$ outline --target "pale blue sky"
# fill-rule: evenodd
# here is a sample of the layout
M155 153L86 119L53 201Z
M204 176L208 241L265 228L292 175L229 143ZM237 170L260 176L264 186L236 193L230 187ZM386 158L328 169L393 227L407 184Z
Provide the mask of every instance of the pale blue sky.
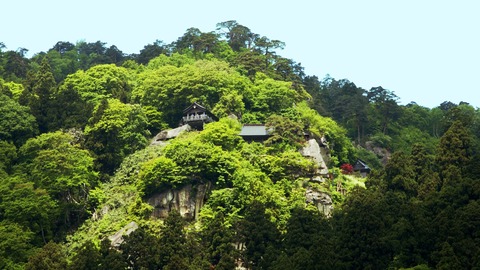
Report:
M12 50L22 47L29 49L29 55L50 49L57 41L69 41L73 43L80 40L91 42L99 40L116 46L126 53L138 53L144 46L158 39L170 43L183 35L188 28L196 27L205 32L214 31L218 22L236 20L256 33L286 42L286 47L280 54L301 63L307 75L315 75L322 79L327 73L337 79L346 78L367 90L375 86L381 86L395 92L403 105L414 101L423 106L434 107L446 100L456 102L465 101L480 108L480 88L477 82L480 78L480 1L470 0L441 1L423 0L384 1L298 0L294 1L252 0L232 1L210 0L158 1L150 0L123 1L99 0L68 1L54 0L5 0L0 2L0 41Z

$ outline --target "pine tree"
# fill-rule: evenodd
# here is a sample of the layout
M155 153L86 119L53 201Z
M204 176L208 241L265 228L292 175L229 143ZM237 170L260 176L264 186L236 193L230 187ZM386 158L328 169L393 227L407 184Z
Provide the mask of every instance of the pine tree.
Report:
M140 227L129 235L124 237L124 242L120 245L120 249L122 253L124 262L127 262L129 269L156 269L162 267L158 267L158 256L159 250L158 239L149 232L143 227Z
M176 269L173 264L182 265L188 265L188 251L186 248L186 235L184 231L185 222L177 210L172 210L167 217L164 222L161 232L159 240L159 245L160 249L159 256L159 263L161 267L167 267L167 265L169 269Z
M246 211L245 217L241 225L241 234L244 238L246 250L244 252L244 261L248 268L253 270L260 269L268 269L275 260L278 253L280 234L275 224L270 220L270 216L265 211L265 206L259 202L253 202Z
M437 163L439 167L441 176L444 181L449 180L448 176L452 174L448 172L453 168L451 166L458 168L463 175L466 171L472 156L472 137L468 129L462 125L461 121L455 121L447 131L441 138L437 156Z
M42 61L39 71L31 76L31 80L27 82L27 86L19 101L24 105L28 105L31 109L32 113L36 118L40 132L43 133L47 132L51 114L50 109L52 105L52 101L54 90L56 86L56 83L47 58L45 57Z

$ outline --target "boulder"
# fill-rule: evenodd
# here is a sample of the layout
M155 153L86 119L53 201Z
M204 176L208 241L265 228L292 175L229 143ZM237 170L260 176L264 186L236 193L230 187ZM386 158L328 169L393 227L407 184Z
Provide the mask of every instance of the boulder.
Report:
M169 212L174 209L178 211L182 217L188 220L193 220L197 219L200 210L204 203L207 194L210 190L211 186L209 182L205 184L197 184L195 185L189 184L177 189L171 189L151 196L147 201L147 203L154 207L152 216L158 218L166 218Z
M327 176L329 172L328 173L328 168L325 161L328 157L328 150L324 144L322 144L322 148L319 144L316 139L311 139L307 141L305 146L300 151L300 153L304 156L312 159L317 165L319 169L318 170L315 174L316 175Z
M158 133L152 140L151 145L155 145L162 144L162 142L172 139L178 136L180 133L190 131L191 129L190 125L186 124L177 128L166 130L164 130Z
M108 238L111 242L111 246L114 247L119 247L123 242L124 241L123 236L131 234L131 233L137 229L138 229L138 225L137 223L132 221L114 234L114 235L109 236Z
M331 196L327 193L312 189L311 187L308 187L306 191L305 198L306 196L306 203L311 203L317 207L320 212L322 212L326 216L330 216L333 210L333 202Z

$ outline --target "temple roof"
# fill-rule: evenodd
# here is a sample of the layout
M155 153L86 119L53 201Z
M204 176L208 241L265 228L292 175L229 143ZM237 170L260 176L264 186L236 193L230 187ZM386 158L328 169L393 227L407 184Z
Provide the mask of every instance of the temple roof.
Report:
M263 136L267 137L270 136L271 130L267 128L264 124L244 124L240 133L240 136Z

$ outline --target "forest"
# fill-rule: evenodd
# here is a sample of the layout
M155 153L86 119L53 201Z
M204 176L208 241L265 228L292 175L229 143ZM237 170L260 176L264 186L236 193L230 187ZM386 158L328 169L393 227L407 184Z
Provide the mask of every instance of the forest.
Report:
M480 269L480 111L466 102L454 103L446 101L431 109L414 102L402 106L394 91L377 86L365 90L348 80L305 74L301 64L280 55L286 43L257 34L235 21L218 22L215 30L206 33L192 27L170 45L158 40L146 45L138 54L125 54L118 48L101 41L57 42L50 50L28 57L26 48L11 50L0 39L0 269L361 269ZM161 131L177 128L183 112L193 102L201 104L219 119L160 144L152 144L152 138ZM326 144L328 174L314 181L320 167L300 152L310 138ZM248 142L239 135L244 124L265 124L272 136L262 142ZM314 192L331 200L331 211L322 211L305 196ZM173 204L172 197L184 196L196 206L193 214ZM366 179L353 169L359 159L372 168ZM167 209L159 209L156 197L171 200Z

